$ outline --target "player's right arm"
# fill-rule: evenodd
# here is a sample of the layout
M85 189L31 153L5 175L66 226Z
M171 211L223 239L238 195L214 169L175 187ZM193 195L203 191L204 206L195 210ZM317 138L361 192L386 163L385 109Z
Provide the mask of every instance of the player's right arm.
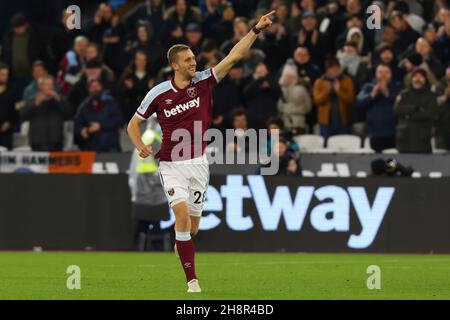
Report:
M127 132L132 142L138 151L140 157L145 158L151 155L152 153L152 149L150 145L145 145L141 137L140 127L142 123L144 120L135 114L128 123Z
M235 64L244 57L246 52L251 49L252 44L256 41L257 35L252 29L235 45L224 59L214 68L214 72L217 79L219 81L224 78ZM255 28L261 31L273 23L269 17L276 12L271 10L271 12L261 17L257 24L256 24Z

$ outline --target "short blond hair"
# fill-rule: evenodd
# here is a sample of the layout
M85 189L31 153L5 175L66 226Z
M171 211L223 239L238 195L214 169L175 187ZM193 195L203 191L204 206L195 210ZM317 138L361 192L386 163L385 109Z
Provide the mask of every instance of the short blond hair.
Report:
M176 60L176 57L179 52L187 50L190 50L190 47L186 45L182 44L176 44L169 48L169 49L167 53L167 58L170 66L173 62L177 61Z

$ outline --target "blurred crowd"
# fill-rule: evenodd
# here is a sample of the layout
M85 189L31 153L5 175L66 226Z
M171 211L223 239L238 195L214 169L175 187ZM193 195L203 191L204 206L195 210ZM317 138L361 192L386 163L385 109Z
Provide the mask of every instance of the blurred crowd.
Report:
M354 134L370 138L371 147L377 152L396 147L400 152L431 153L431 137L439 148L450 149L450 8L445 0L366 1L362 0L237 0L233 1L215 0L150 0L146 1L120 1L123 7L115 8L109 3L100 3L78 30L69 30L67 22L71 15L63 11L59 26L44 29L18 13L11 18L9 31L2 36L0 62L0 145L10 149L14 147L13 134L25 122L29 122L29 143L32 150L54 151L64 149L64 122L73 121L75 145L81 150L116 152L121 150L119 137L145 95L153 86L173 76L165 55L169 46L178 43L188 44L197 56L197 69L202 70L216 65L251 28L259 17L272 9L276 10L273 24L261 34L245 58L233 67L229 74L214 90L214 113L213 126L220 129L272 128L282 130L281 151L289 161L289 173L296 174L298 168L290 161L301 149L292 138L297 135L317 133L326 138L338 134ZM376 11L366 12L370 5L376 5Z

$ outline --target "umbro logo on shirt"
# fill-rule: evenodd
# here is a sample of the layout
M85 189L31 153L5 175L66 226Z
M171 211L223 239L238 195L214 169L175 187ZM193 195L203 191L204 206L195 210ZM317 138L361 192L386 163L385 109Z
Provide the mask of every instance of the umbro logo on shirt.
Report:
M176 106L170 109L164 109L164 113L167 118L171 117L183 112L192 108L198 108L200 105L200 96L196 98L191 100L185 103L176 105Z

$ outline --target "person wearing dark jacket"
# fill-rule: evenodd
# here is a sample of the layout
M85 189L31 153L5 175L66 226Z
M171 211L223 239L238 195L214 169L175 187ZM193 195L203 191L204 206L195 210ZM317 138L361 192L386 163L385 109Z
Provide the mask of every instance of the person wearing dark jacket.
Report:
M440 82L437 86L436 91L438 95L437 101L438 107L438 116L435 124L436 148L450 150L450 67L448 67L446 71L446 75Z
M397 149L402 153L431 153L432 149L431 144L431 137L433 122L437 115L437 99L436 94L431 91L427 79L427 75L425 70L421 68L415 68L412 73L411 84L409 88L403 91L397 99L394 110L399 119L396 131L396 135Z
M112 89L114 85L114 80L111 76L106 70L102 69L102 65L101 61L97 60L93 60L86 63L86 67L79 81L76 82L70 91L68 97L69 102L71 103L75 113L76 113L77 107L87 98L89 94L87 85L90 80L96 79L101 81L105 89Z
M47 57L44 43L41 36L40 36L35 28L31 26L25 16L21 14L16 14L11 20L11 29L3 38L1 54L0 60L10 66L12 83L17 91L22 91L23 89L31 79L31 73L32 63L37 60L46 60Z
M91 80L88 84L89 96L81 105L75 118L75 133L77 137L77 141L80 141L79 146L81 150L90 150L98 152L120 152L119 135L120 126L123 122L121 111L115 99L108 95L106 91L103 91L103 84L98 80Z
M38 83L39 88L35 98L28 101L22 111L22 121L30 121L29 141L33 151L61 151L63 147L63 122L71 115L71 107L64 97L59 95L54 89L54 80L51 76L47 76L40 79Z
M150 67L148 64L146 52L138 51L135 55L132 62L125 70L120 80L120 86L119 90L121 98L121 102L124 119L127 123L136 111L136 109L149 91L153 87L155 80L151 77Z
M371 146L376 152L380 152L385 149L391 148L395 148L396 143L395 138L395 129L397 120L393 109L395 100L401 89L401 84L393 79L391 70L388 65L380 64L376 69L375 79L370 83L365 84L362 88L357 97L357 106L366 112L366 122L367 132L370 139Z
M267 66L263 63L259 63L253 75L253 79L244 89L244 96L248 110L250 127L256 129L262 129L266 127L267 118L277 115L277 105L278 99L281 95L281 90L278 84L270 75Z
M300 161L292 150L288 148L288 141L281 137L274 147L274 156L278 156L279 165L279 169L277 175L286 176L298 176L296 177L302 176L302 169Z
M17 119L17 114L15 110L14 103L14 99L13 94L8 84L9 76L9 71L8 66L0 63L0 145L9 149L13 148L12 147L12 141L13 131L14 125Z

